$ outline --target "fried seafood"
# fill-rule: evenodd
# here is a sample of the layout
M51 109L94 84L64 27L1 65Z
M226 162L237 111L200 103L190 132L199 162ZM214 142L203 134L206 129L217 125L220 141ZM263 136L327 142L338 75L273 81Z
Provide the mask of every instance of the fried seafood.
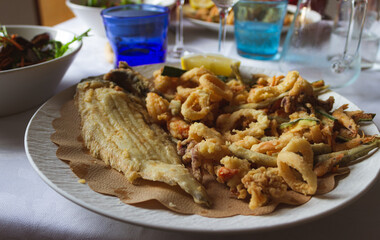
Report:
M325 100L318 99L319 95L328 90L323 81L309 83L295 70L285 75L269 77L258 73L250 79L243 79L238 69L234 67L235 78L223 78L202 67L184 71L179 69L174 76L164 76L162 69L155 71L151 81L134 72L131 68L122 64L122 68L105 75L105 79L114 82L126 91L109 82L95 80L79 84L76 97L83 122L83 133L86 145L94 155L99 157L116 169L124 173L131 181L138 177L146 179L165 182L172 185L177 184L192 196L196 203L211 204L202 185L205 174L209 174L217 181L225 185L236 199L249 199L249 208L253 210L272 203L287 202L287 197L294 194L307 198L318 193L318 179L330 173L338 172L340 166L345 166L368 154L374 149L379 148L380 141L378 136L366 136L360 129L360 124L365 121L371 121L375 115L357 111L348 111L348 106L344 105L332 110L334 98L330 97ZM174 141L177 145L177 150L173 146Z
M248 102L255 103L257 103L265 100L266 99L276 97L283 93L284 93L290 90L294 85L299 78L300 77L298 72L294 71L292 71L287 74L285 78L280 84L274 86L268 85L270 86L265 86L261 88L251 88L250 93L248 97Z
M210 98L211 94L209 91L201 90L196 90L189 95L184 103L182 104L181 109L181 113L187 121L188 120L192 121L204 119L210 111L211 110L210 105Z
M255 85L247 85L247 80L242 78L237 68L233 69L237 79L228 80L226 84L210 71L200 68L195 68L181 75L175 98L182 103L179 117L189 124L188 138L179 138L178 149L184 163L191 166L194 176L201 182L204 170L215 175L217 181L226 184L237 198L242 199L251 194L250 208L254 209L274 201L279 201L286 191L291 190L306 195L315 195L317 188L317 178L333 171L336 167L366 154L377 146L378 139L373 136L361 136L358 132L360 119L372 120L375 114L366 114L361 111L346 111L346 104L331 112L334 101L333 97L323 100L317 99L327 88L322 81L311 83L302 78L297 71L290 72L285 76L273 76L255 75ZM219 110L215 108L215 102L227 106ZM346 139L343 143L338 139ZM158 114L152 113L153 118Z
M208 74L203 74L199 79L200 86L211 91L210 99L211 101L216 102L220 101L222 99L226 99L224 100L230 101L233 95L232 91L231 91L225 83L221 81L218 77L213 74L210 74L206 73Z
M247 195L247 191L244 186L241 180L251 169L250 163L244 159L240 159L236 157L226 156L219 161L223 166L216 167L216 174L218 182L225 183L229 187L231 192L236 193L237 199L245 199Z
M153 84L150 80L146 78L138 72L134 71L126 62L119 62L119 68L111 70L111 71L103 76L104 80L113 82L130 93L139 97L146 96L147 93L154 90Z
M264 112L260 110L250 109L242 109L230 114L223 114L218 117L216 125L227 138L228 140L233 142L238 141L242 139L246 136L252 136L258 138L264 136L264 131L269 125L269 120L267 116Z
M302 138L293 138L287 145L279 154L277 158L277 163L279 171L279 175L282 177L292 190L302 193L306 195L311 195L315 193L317 188L317 177L313 170L313 152L309 142Z
M208 128L207 126L202 123L195 122L190 126L188 139L180 144L186 145L188 144L187 148L189 149L186 156L185 155L181 158L185 161L191 162L192 169L196 174L196 178L201 181L202 179L202 167L206 169L209 173L213 174L213 169L215 164L219 163L220 159L230 154L229 150L223 137L219 132L212 128ZM190 159L192 160L185 160Z
M199 67L201 68L194 68L186 72L179 77L181 78L179 78L182 84L183 85L189 87L191 86L192 87L199 84L199 80L202 75L207 74L213 73L211 72L205 68L203 67Z
M153 119L154 121L159 122L166 121L170 118L169 107L169 103L168 101L157 94L152 92L151 92L147 94L146 100L146 104L147 110L149 114Z
M171 117L169 121L167 123L167 128L169 132L174 138L182 140L183 139L187 139L190 126L187 122L182 119L178 117Z
M249 204L249 208L253 210L259 207L263 206L269 202L274 200L279 199L284 195L287 190L288 186L283 179L279 174L279 170L276 168L271 168L260 167L260 168L251 170L243 177L242 182L247 190L251 197Z
M210 201L204 188L190 173L182 164L180 159L173 144L166 133L157 125L153 124L146 118L148 115L141 100L134 95L124 91L121 88L110 82L95 80L90 80L78 84L75 98L82 122L82 135L86 147L90 150L91 154L101 159L115 169L123 173L130 182L138 178L164 182L170 185L178 185L184 190L193 196L195 203L204 204L210 207Z
M279 138L275 138L272 140L267 141L263 141L257 144L251 146L250 150L255 151L253 152L263 153L269 155L280 152L290 141L290 140L296 136L293 132L287 132L282 134Z
M347 115L344 111L348 106L346 103L345 105L343 105L332 113L332 116L336 118L338 121L340 123L347 129L351 132L353 136L356 136L358 132L358 127L356 123L353 118Z

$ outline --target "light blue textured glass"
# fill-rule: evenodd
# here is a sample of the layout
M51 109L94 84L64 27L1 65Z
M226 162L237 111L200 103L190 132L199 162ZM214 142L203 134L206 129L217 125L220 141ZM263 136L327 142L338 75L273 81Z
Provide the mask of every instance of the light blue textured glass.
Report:
M234 8L235 36L238 54L244 57L255 59L270 59L274 57L278 51L283 23L287 8L288 0L270 1L250 1L242 0L237 3Z

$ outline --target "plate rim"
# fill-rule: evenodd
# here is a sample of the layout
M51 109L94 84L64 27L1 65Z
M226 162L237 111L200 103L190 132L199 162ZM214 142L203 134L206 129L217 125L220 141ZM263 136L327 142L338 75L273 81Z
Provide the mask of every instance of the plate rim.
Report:
M137 220L126 219L111 212L104 210L85 202L81 199L76 197L57 186L51 179L49 179L39 167L33 158L29 146L28 140L31 127L37 116L41 113L45 106L55 100L62 98L66 95L70 94L70 92L74 93L76 84L75 84L58 93L47 101L34 113L27 126L24 137L24 145L26 154L29 161L33 168L45 183L54 190L65 198L82 207L91 211L110 218L133 225L151 228L155 229L172 231L177 232L208 233L249 233L283 228L297 225L301 223L309 222L316 219L329 215L351 204L365 194L374 184L379 177L380 173L380 163L378 166L377 173L364 188L360 189L360 191L337 206L331 208L310 216L303 217L294 221L278 223L274 225L258 227L252 226L252 228L243 228L218 230L214 230L206 227L195 229L190 229L189 227L165 226L159 226L156 224ZM357 107L356 105L343 96L333 91L332 92L342 98L344 102L349 103L351 107ZM183 216L192 216L211 219L212 220L217 218L210 218L197 215L183 215L171 212L167 210L172 214ZM380 151L378 151L372 153L371 157L380 157ZM376 124L372 122L372 124L376 129L378 131ZM69 165L65 163L68 169L71 171ZM94 191L91 188L90 190L97 194L101 194ZM129 207L138 208L132 205L128 205ZM237 217L235 216L224 218L224 219ZM64 103L59 105L59 109L60 109ZM57 158L55 160L62 162L64 162ZM250 217L258 217L256 216L247 216ZM68 99L64 99L66 103ZM51 141L49 137L48 141ZM276 71L268 70L274 72ZM54 150L56 151L58 147Z

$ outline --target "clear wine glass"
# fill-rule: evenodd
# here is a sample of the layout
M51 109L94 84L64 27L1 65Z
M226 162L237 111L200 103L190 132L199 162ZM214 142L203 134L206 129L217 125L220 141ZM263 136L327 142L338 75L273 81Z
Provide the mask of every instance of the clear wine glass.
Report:
M219 18L220 25L219 29L218 42L218 52L221 53L221 50L224 49L225 40L226 36L226 20L229 12L232 8L239 0L212 0L219 10L220 20Z
M178 59L182 57L188 50L184 48L183 33L183 6L185 2L185 0L176 0L176 5L177 11L176 16L177 16L175 36L175 44L171 52L169 52L169 57L176 59Z

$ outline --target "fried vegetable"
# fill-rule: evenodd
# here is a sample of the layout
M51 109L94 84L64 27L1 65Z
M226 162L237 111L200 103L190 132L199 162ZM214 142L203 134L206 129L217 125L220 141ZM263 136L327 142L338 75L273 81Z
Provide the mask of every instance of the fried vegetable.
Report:
M362 145L359 146L348 150L341 151L315 156L314 161L315 165L321 164L322 162L327 161L332 158L336 157L342 154L344 155L340 161L340 164L342 164L346 165L355 160L366 155L372 150L380 146L380 139L376 138L374 141L368 144Z
M332 149L330 145L329 144L321 143L316 143L311 145L314 155L318 155L330 153L332 152Z
M335 165L339 164L339 163L342 159L344 156L343 152L342 154L338 154L322 162L319 162L315 167L313 170L317 177L321 177L332 170Z
M334 121L337 120L335 117L325 111L324 109L320 108L316 108L315 111L320 114L328 118L329 119Z
M257 152L249 150L235 144L231 144L228 148L234 155L240 158L245 159L260 166L272 167L276 167L277 166L277 162L276 157L271 156Z
M347 138L346 136L338 135L337 134L336 139L343 142L347 142L353 139L351 138Z
M373 121L373 120L376 115L377 114L371 113L366 113L368 114L363 114L360 116L359 116L357 121L360 122L362 122ZM355 121L355 118L354 119Z
M237 63L231 65L232 72L235 78L239 81L244 82L242 83L247 83L247 81L244 81L244 80L241 75L239 67L241 65Z
M164 67L161 74L163 76L175 77L179 77L187 71L179 68L178 68L170 66L164 66Z
M316 118L299 118L289 122L283 123L280 125L280 129L285 129L290 127L303 126L310 126L308 127L314 126L318 124L319 124L320 120Z
M351 149L357 147L357 146L373 142L375 138L375 136L369 136L367 137L357 137L348 141L346 141L343 143L337 143L334 147L334 151L339 151Z
M228 106L223 109L227 112L232 112L236 111L240 109L261 109L269 107L270 105L274 103L278 100L283 98L289 95L289 91L285 92L284 92L277 96L272 98L269 98L263 101L255 103L250 103L234 106ZM317 88L313 88L315 96L316 95L317 96L326 92L329 91L328 86L324 86Z
M356 123L361 122L363 122L372 121L376 115L377 114L371 113L364 113L363 111L359 110L355 111L346 111L346 114L353 119Z

